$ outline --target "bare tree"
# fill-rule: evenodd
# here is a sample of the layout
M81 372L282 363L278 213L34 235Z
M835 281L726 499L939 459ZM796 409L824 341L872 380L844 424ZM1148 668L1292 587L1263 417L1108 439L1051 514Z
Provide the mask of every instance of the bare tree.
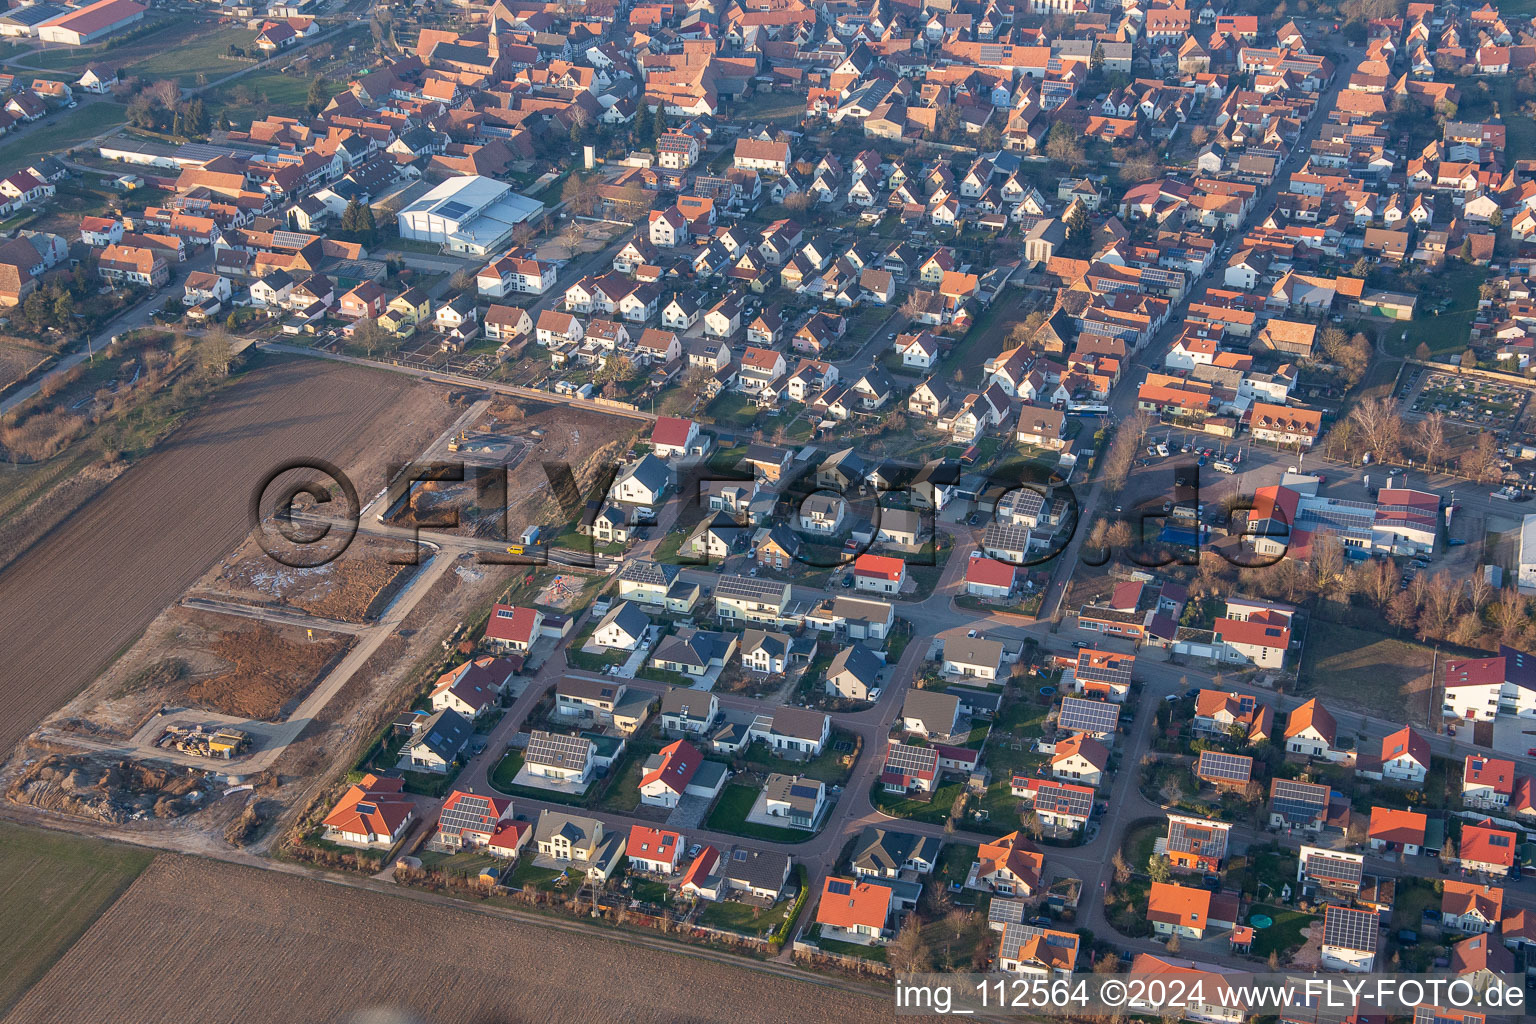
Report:
M1480 483L1489 483L1497 481L1500 476L1499 457L1496 438L1492 433L1480 432L1477 437L1474 447L1463 455L1461 460L1462 472L1469 478Z
M1369 449L1381 463L1394 461L1400 455L1403 433L1403 424L1396 400L1391 398L1382 399L1368 398L1356 404L1349 417L1357 423Z
M1445 446L1445 418L1443 414L1434 410L1420 420L1415 430L1414 445L1423 457L1427 468L1432 470L1442 460Z
M909 974L921 972L930 966L931 952L922 937L920 923L915 915L910 915L895 939L889 945L887 951L887 961L898 974Z

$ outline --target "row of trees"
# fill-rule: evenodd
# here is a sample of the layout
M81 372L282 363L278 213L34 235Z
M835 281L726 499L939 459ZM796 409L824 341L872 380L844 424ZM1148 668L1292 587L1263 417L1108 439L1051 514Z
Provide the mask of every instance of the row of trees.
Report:
M1484 483L1497 482L1501 477L1500 457L1495 436L1485 431L1478 433L1470 447L1456 451L1448 441L1446 416L1437 411L1427 413L1408 429L1396 398L1371 398L1357 402L1348 416L1333 426L1324 441L1323 451L1329 458L1349 458L1369 451L1376 462L1390 464L1409 458L1416 459L1431 471L1456 472L1473 481Z
M183 102L181 86L173 80L161 80L139 88L128 103L127 114L130 123L140 129L186 137L205 137L212 125L202 98L195 96Z

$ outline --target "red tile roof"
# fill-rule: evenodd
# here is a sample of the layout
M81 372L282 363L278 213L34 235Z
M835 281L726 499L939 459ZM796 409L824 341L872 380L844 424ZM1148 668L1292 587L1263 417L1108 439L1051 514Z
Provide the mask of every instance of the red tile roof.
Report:
M854 560L854 575L895 581L902 578L905 571L905 562L899 558L869 554L862 554Z
M644 774L640 782L641 787L660 781L675 793L682 794L702 763L702 754L685 740L678 740L661 749L659 766Z
M1505 660L1502 656L1476 659L1460 659L1447 662L1444 684L1447 689L1465 686L1503 685Z
M1003 587L1012 587L1015 577L1015 567L1006 563L986 557L976 556L968 560L965 578L967 582L986 586Z
M486 626L485 635L487 639L529 644L533 642L533 632L538 613L535 609L499 604L494 607Z
M1463 826L1460 859L1464 863L1492 864L1506 868L1513 866L1516 847L1516 833L1494 828L1486 818L1484 824Z
M688 418L670 417L659 417L656 422L651 439L654 445L681 447L687 444L690 432L694 426L694 421Z
M860 927L883 929L889 914L891 899L891 889L884 885L844 878L828 877L825 881L816 919L818 923L849 929Z

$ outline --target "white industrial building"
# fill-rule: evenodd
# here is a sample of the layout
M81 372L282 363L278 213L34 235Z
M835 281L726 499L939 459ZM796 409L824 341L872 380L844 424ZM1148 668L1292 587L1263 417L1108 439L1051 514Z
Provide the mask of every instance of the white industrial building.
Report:
M1536 593L1536 514L1525 515L1522 523L1517 576L1517 585L1520 592L1526 594Z
M485 176L474 175L449 178L406 206L398 215L398 229L400 238L439 244L451 252L482 256L505 249L517 223L538 221L544 210L542 203L514 192L510 185Z

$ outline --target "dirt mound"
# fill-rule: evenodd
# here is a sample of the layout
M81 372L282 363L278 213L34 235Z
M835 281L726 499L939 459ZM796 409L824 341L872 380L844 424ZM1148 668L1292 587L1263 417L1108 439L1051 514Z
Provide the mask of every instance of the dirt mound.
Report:
M227 714L266 720L280 720L288 709L351 644L351 639L318 634L313 640L293 641L264 623L252 628L220 634L208 647L208 652L228 664L228 669L193 682L187 689L187 699L192 705Z
M14 802L110 823L121 823L137 817L173 818L199 808L207 794L203 779L189 771L123 760L104 763L91 757L51 755L33 764L13 782L6 795Z

